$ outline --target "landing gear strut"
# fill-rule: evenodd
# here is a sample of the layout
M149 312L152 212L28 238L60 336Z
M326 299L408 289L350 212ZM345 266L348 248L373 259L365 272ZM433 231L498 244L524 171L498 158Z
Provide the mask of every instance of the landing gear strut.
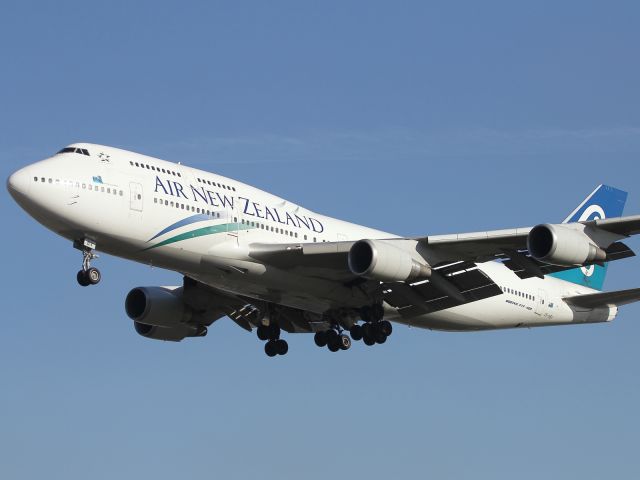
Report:
M93 251L96 246L94 242L87 239L73 241L74 248L81 250L83 256L82 269L77 274L77 282L84 287L91 285L95 285L99 283L101 279L101 272L96 268L91 266L90 264L92 260L98 257Z
M266 354L270 357L273 357L277 355L285 355L288 351L288 344L284 339L280 339L281 328L275 323L271 323L268 325L259 325L257 329L257 335L260 340L266 341L264 349Z

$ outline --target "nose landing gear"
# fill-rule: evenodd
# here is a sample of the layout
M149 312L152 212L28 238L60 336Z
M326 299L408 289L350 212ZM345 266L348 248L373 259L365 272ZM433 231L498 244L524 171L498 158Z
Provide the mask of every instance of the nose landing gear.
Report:
M87 239L77 240L74 243L74 248L81 250L83 256L82 269L78 272L76 277L79 284L84 287L91 285L95 285L99 283L101 279L101 274L98 269L90 266L91 260L92 260L98 257L93 251L96 246L94 242Z

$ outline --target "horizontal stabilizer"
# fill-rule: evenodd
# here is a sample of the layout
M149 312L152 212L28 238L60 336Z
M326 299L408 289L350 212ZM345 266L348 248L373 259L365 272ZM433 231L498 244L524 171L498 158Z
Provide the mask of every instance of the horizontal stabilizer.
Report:
M566 297L563 299L566 303L577 307L590 308L594 308L608 306L620 306L635 302L640 300L640 288L634 288L634 289L588 294Z

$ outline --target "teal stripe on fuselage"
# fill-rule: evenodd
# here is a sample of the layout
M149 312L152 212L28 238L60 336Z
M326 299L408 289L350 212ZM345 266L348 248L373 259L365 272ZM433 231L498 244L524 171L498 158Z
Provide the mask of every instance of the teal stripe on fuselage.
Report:
M212 218L203 214L198 214L185 218L165 228L152 237L148 241L154 240L154 239L171 231L190 224L209 220Z
M228 232L235 232L244 229L252 228L247 225L236 223L227 223L225 224L221 224L204 227L177 235L169 238L156 244L142 250L145 251L154 249L159 247L202 236Z

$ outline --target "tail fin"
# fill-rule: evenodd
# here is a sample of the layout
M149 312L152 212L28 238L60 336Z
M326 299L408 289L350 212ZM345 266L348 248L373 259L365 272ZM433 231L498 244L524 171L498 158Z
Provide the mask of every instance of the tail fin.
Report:
M566 223L606 218L618 217L622 215L627 196L627 192L605 185L599 185L579 206L568 215L562 223ZM603 267L595 265L558 272L550 275L574 283L586 286L594 289L601 290L603 285L607 268L606 263Z

